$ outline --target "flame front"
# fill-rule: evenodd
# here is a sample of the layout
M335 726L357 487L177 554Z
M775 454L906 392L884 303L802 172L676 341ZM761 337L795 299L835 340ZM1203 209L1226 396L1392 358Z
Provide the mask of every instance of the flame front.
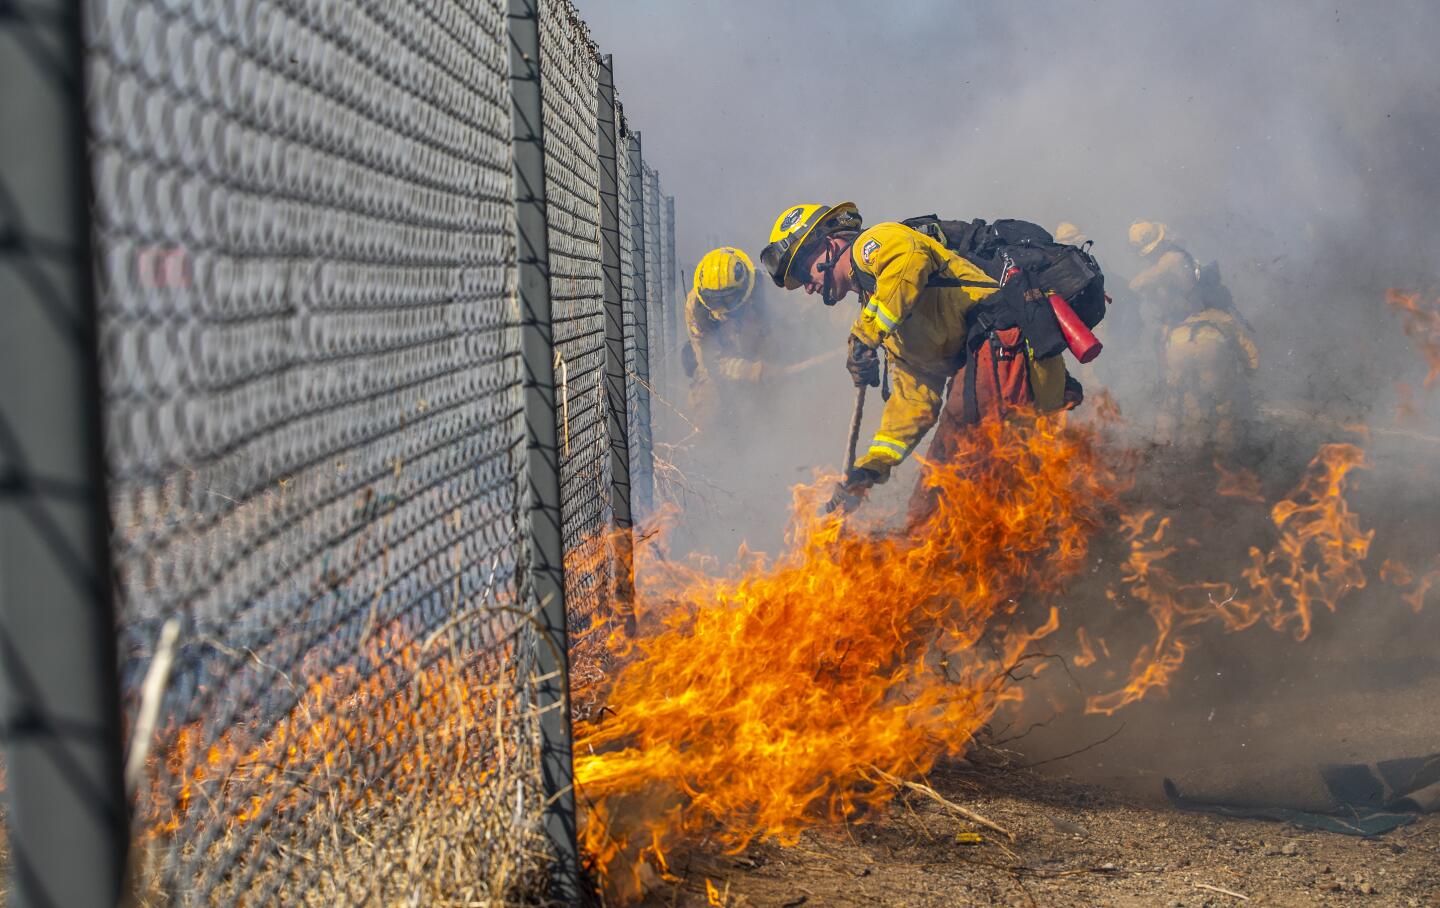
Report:
M1368 555L1374 532L1363 530L1345 498L1348 473L1365 465L1362 450L1350 444L1324 445L1309 466L1306 476L1288 497L1272 506L1270 516L1279 538L1269 552L1250 547L1250 565L1241 572L1249 593L1228 582L1181 582L1162 563L1179 549L1167 541L1170 520L1147 512L1121 523L1132 546L1122 581L1130 599L1145 604L1156 630L1153 640L1142 647L1132 663L1129 681L1122 689L1088 699L1088 712L1111 714L1157 688L1163 689L1183 661L1189 644L1180 635L1184 630L1208 623L1220 623L1227 631L1245 630L1263 619L1274 631L1289 630L1298 641L1308 638L1317 605L1333 611L1342 596L1367 584L1361 565Z
M1021 696L1006 677L1033 641L1058 627L1058 604L1048 600L1079 567L1105 504L1114 500L1120 484L1089 434L1044 420L1032 425L995 425L973 432L955 463L931 474L940 496L939 510L922 528L878 537L847 530L839 518L811 517L828 484L798 489L787 551L776 560L743 551L735 574L717 578L661 561L644 565L654 577L636 606L641 628L627 659L604 691L605 709L577 729L576 778L588 810L584 842L603 873L623 855L638 874L637 858L663 871L663 849L681 835L711 832L733 849L763 835L790 842L807 824L851 814L890 797L882 775L913 777L927 771L938 757L960 751L1000 704ZM1043 618L1024 620L1022 603Z

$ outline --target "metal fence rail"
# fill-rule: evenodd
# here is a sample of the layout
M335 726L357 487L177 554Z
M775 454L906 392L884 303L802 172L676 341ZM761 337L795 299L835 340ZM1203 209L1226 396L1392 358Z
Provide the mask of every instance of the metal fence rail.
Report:
M625 418L607 423L598 116L600 56L566 1L445 0L430 4L280 0L179 5L161 0L90 0L81 7L35 0L0 18L0 71L55 80L36 22L83 47L91 200L92 269L71 261L67 280L93 283L94 313L65 311L98 339L95 356L52 357L29 381L81 388L96 369L104 457L90 478L106 490L111 531L119 695L127 737L132 884L142 896L182 904L324 904L504 900L549 888L559 833L543 819L570 782L542 769L542 723L557 670L534 556L536 469L556 473L569 627L582 628L624 606L611 537L618 493L642 515L650 503L648 349L673 315L658 182L637 153L619 108L618 196ZM528 434L516 224L522 111L511 83L516 10L537 8L542 117L527 140L543 148L543 211L554 395L555 451ZM50 847L37 820L13 807L6 812L9 854ZM0 287L34 269L34 244L0 242ZM8 730L7 798L42 776ZM23 136L0 135L0 202L9 199ZM71 850L38 871L106 874L103 857ZM36 347L61 324L22 320L8 343ZM35 647L35 626L7 620L6 647ZM11 481L6 499L32 510L42 491ZM26 588L9 562L0 565L7 600ZM78 113L79 89L58 91L45 102ZM635 468L617 485L611 451L625 452ZM0 240L22 228L1 204ZM53 658L94 663L77 643ZM36 879L31 894L67 890L54 879ZM82 419L67 442L86 451Z
M652 333L650 372L653 386L665 387L668 379L669 313L663 303L666 283L663 253L666 243L665 228L663 220L664 207L658 172L645 163L643 167L643 214L645 222L643 256L646 278L649 319L653 326Z

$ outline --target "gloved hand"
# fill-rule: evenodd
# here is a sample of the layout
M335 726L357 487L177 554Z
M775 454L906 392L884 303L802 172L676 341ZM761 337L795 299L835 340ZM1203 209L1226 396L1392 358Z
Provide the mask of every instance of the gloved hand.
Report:
M1064 390L1064 409L1071 410L1081 405L1084 400L1084 392L1083 385L1072 376L1067 375Z
M844 481L837 485L834 493L824 508L826 514L839 510L843 513L849 513L864 500L869 489L877 483L880 477L878 472L865 468L853 468L847 474Z
M878 352L875 348L867 347L857 336L851 335L849 339L849 351L846 366L852 377L855 387L878 386L880 382L880 372Z

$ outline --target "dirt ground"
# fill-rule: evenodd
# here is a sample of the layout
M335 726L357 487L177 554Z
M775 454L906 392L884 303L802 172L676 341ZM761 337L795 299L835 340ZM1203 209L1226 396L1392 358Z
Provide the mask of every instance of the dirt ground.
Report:
M717 847L673 858L678 884L660 884L647 905L707 906L706 879L715 884L727 906L1122 906L1329 905L1440 906L1440 815L1420 816L1413 825L1370 839L1306 830L1286 824L1180 811L1163 798L1162 779L1222 767L1295 767L1299 773L1324 763L1359 762L1440 752L1440 661L1432 651L1440 630L1440 608L1404 617L1397 634L1393 604L1378 595L1351 602L1349 612L1321 617L1315 638L1302 644L1265 630L1201 638L1170 692L1107 717L1081 715L1082 694L1065 672L1049 672L1026 699L1034 708L995 722L991 739L1012 739L998 750L983 747L969 760L946 764L929 777L938 793L1014 832L1013 842L962 819L924 795L909 792L882 815L806 832L794 847L763 843L729 857ZM983 841L965 845L957 835L979 831Z
M998 749L980 748L972 759L944 765L929 777L938 794L1014 832L1014 842L960 818L922 793L906 793L883 815L808 831L794 847L759 844L734 857L706 848L671 862L680 884L660 884L647 905L707 906L706 879L712 881L727 906L1120 906L1329 905L1440 906L1440 815L1421 816L1411 825L1372 839L1305 830L1287 824L1178 811L1162 795L1163 778L1219 767L1309 766L1440 753L1440 661L1427 653L1440 629L1440 609L1407 620L1412 636L1381 647L1354 616L1327 618L1315 640L1302 644L1264 633L1203 640L1169 695L1146 701L1111 717L1083 716L1064 696L1069 679L1058 671L1029 714L995 723L994 739L1017 738ZM983 841L965 845L957 835L978 830Z
M1030 770L987 770L961 765L944 768L931 778L939 792L1015 833L1014 843L984 829L979 844L965 844L956 837L977 828L921 794L908 794L886 815L867 823L810 830L795 846L759 845L735 856L693 855L674 870L682 882L657 889L647 905L707 906L706 879L720 891L722 904L757 908L811 906L1216 906L1231 905L1318 906L1343 905L1440 906L1440 817L1430 816L1382 837L1366 839L1302 830L1280 824L1179 812L1160 802Z
M970 762L947 763L929 777L938 793L1014 832L1014 842L969 823L920 793L908 793L882 815L809 831L791 848L767 842L729 857L717 846L671 857L678 884L659 884L647 906L708 906L707 878L728 906L1116 906L1440 906L1440 815L1421 816L1411 825L1372 839L1306 830L1286 824L1179 811L1162 796L1162 779L1227 767L1310 770L1319 765L1440 753L1440 607L1415 614L1381 586L1351 596L1337 614L1321 613L1313 637L1302 643L1260 627L1238 634L1202 633L1169 691L1108 717L1083 715L1083 696L1114 681L1090 673L1051 671L1033 682L1021 714L996 719L992 739L1010 739L999 752L981 748ZM967 845L956 836L978 830L983 841Z

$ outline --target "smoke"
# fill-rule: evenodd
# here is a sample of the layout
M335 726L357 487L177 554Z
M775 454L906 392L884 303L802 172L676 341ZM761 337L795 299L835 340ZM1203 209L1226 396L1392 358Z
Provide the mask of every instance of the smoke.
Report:
M1433 62L1440 7L1422 0L1375 6L1350 2L1319 7L1231 2L1180 5L1145 2L957 5L940 0L887 4L874 2L677 4L656 0L590 0L581 6L603 50L613 52L627 110L645 132L647 154L677 194L682 263L723 242L758 252L778 211L793 201L855 199L870 222L936 211L948 217L1020 217L1051 226L1063 218L1081 224L1110 274L1121 279L1138 269L1125 241L1126 227L1137 217L1169 223L1201 261L1218 260L1240 307L1261 334L1263 383L1273 397L1356 418L1375 405L1392 406L1391 384L1407 375L1409 352L1382 300L1387 286L1436 286L1440 181L1432 176L1440 143L1440 69Z
M1125 240L1133 219L1165 221L1200 261L1217 261L1239 308L1255 329L1262 362L1256 383L1261 404L1337 426L1351 421L1393 426L1405 383L1415 387L1410 428L1435 433L1440 399L1418 388L1426 370L1383 300L1392 285L1440 297L1440 181L1431 176L1440 139L1440 68L1434 65L1433 36L1440 33L1440 6L1420 0L1375 7L1351 1L1322 7L1234 2L1176 5L1144 1L960 5L943 1L678 4L659 0L586 0L580 7L603 51L613 53L626 112L644 133L646 153L676 195L681 266L720 244L736 244L757 255L778 212L793 202L855 200L870 223L932 212L951 217L1019 217L1045 224L1074 220L1088 233L1115 289L1142 267ZM697 449L725 448L718 481L745 500L743 525L724 530L726 544L777 538L789 484L804 478L806 465L838 470L853 396L837 361L736 402L748 415L736 428L696 440ZM771 338L774 358L791 362L843 344L851 303L826 312L813 297L770 289L770 303L782 315ZM1118 395L1129 418L1146 427L1157 395L1130 368L1117 318L1098 330L1111 349L1095 367L1071 367L1092 392L1106 386ZM1273 463L1293 475L1315 450L1311 445ZM1293 421L1263 426L1277 436L1293 435ZM914 469L907 464L892 485L909 485ZM880 404L872 399L867 432Z

